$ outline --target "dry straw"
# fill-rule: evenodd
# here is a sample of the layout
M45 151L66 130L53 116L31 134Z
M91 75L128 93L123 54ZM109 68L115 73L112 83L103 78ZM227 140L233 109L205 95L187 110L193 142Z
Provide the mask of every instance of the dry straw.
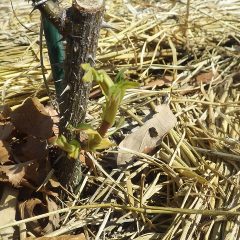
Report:
M240 151L239 138L239 119L240 103L239 78L233 76L239 69L240 24L239 19L240 5L239 1L124 1L107 1L107 9L105 19L115 28L101 31L96 65L112 74L119 68L128 68L128 77L141 83L142 89L128 91L124 99L121 114L126 120L119 135L127 134L134 126L141 125L148 114L167 97L171 108L178 118L178 124L164 139L154 156L134 152L138 160L123 169L114 168L114 158L105 155L93 156L89 155L95 164L97 175L89 170L85 175L84 183L75 199L72 199L71 207L59 210L65 218L64 224L61 229L47 235L54 236L82 228L94 239L141 239L227 239L236 240L240 238L239 223L240 213L239 156ZM0 6L0 79L1 101L15 107L23 101L26 97L36 95L44 101L48 99L43 83L39 57L39 16L36 11L30 15L31 7L27 2L13 0L14 14L8 1L1 1ZM100 120L101 106L103 99L89 102L88 120L95 124ZM171 80L163 82L163 86L143 88L154 81L162 80L165 75ZM51 76L46 49L44 43L44 63L47 75ZM34 219L27 219L11 225L17 225ZM53 85L50 77L49 84L53 94ZM203 73L208 73L208 79L203 79ZM20 25L20 22L26 26L30 31Z

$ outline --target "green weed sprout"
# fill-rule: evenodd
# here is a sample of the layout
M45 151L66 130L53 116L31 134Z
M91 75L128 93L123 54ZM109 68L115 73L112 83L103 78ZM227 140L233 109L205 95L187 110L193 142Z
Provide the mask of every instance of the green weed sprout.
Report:
M116 77L114 82L104 70L97 71L87 63L81 65L85 72L85 74L83 77L83 81L87 82L96 81L99 85L106 99L106 103L103 109L103 113L102 122L98 130L99 134L104 137L110 127L112 127L115 121L116 115L122 100L124 96L127 89L137 87L140 85L135 82L128 81L124 79L124 70L121 70Z
M76 127L68 126L71 131L78 132L84 132L87 136L84 142L84 146L80 146L80 144L77 140L73 140L68 143L64 136L59 136L55 143L60 148L68 153L68 157L76 159L78 158L81 149L91 151L95 151L104 149L108 148L114 144L105 136L108 130L108 129L112 127L115 121L116 115L121 103L127 89L137 87L140 85L134 82L128 81L124 79L124 70L121 70L117 75L114 82L104 70L96 70L87 63L81 65L82 69L86 72L83 77L83 81L88 82L96 81L99 85L106 99L106 103L103 107L102 122L97 130L93 129L91 125L82 123Z

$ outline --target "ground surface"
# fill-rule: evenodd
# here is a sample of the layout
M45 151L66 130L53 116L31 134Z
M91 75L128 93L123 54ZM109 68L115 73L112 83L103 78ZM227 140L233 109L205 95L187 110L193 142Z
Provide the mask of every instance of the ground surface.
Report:
M1 200L3 204L13 201L11 222L15 217L16 206L29 214L21 213L17 220L35 215L32 210L39 204L43 213L69 206L82 206L75 212L66 211L60 214L52 214L47 221L54 224L50 226L43 222L34 221L21 225L23 234L39 236L44 235L53 237L62 234L83 233L91 239L158 239L240 239L239 216L233 216L233 212L239 213L239 158L240 148L239 127L240 93L239 54L240 44L239 1L189 1L190 5L183 1L116 1L107 1L107 9L105 19L116 29L102 30L96 62L98 68L104 68L112 77L120 69L124 67L128 69L128 78L141 84L140 89L129 90L124 99L119 114L125 121L111 139L117 144L131 134L133 128L146 124L161 103L167 103L177 119L176 127L172 128L154 150L152 154L145 155L138 149L133 150L138 159L122 167L116 167L116 160L110 150L99 155L89 154L95 165L95 169L84 167L83 182L76 196L69 195L69 200L63 203L55 190L60 186L53 180L48 181L49 186L44 190L38 191L43 182L34 182L32 175L21 175L21 179L27 178L30 185L19 181L13 185L16 172L10 171L12 179L6 173L7 166L19 167L23 160L15 155L1 161L0 169L3 191ZM39 15L36 11L30 15L31 7L27 2L13 0L14 15L9 1L1 1L0 6L0 87L2 94L2 104L8 103L14 110L25 98L36 96L45 104L48 99L42 79L39 56ZM87 119L94 127L99 124L102 105L105 99L92 91ZM44 47L44 61L47 77L50 73L46 49ZM51 172L51 167L47 165L44 174ZM50 88L54 94L53 84L49 81ZM27 143L32 141L28 135ZM5 196L13 196L10 200Z

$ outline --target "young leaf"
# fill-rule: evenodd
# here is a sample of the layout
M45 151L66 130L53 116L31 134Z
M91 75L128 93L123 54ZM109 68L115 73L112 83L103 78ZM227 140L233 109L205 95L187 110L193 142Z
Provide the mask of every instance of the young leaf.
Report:
M88 135L88 144L87 142L88 150L89 150L93 151L105 149L110 147L114 145L113 144L108 138L102 138L98 131L94 130L90 128L83 131Z
M113 85L114 87L114 83L107 73L103 70L99 70L101 71L98 71L98 73L100 77L101 78L97 79L98 84L99 84L102 91L106 98L108 98L110 89Z
M115 84L116 83L120 81L123 81L125 78L125 71L128 69L124 68L120 70L116 76L114 80Z
M93 147L94 150L101 150L109 148L115 145L114 143L107 138L102 138L100 142Z
M103 120L109 123L111 127L114 123L117 112L123 98L125 94L126 89L135 87L139 86L139 84L134 82L126 81L123 80L115 84L109 90L109 94L106 104L105 110L103 114Z
M93 77L92 68L89 63L86 63L81 65L82 69L86 72L85 73L82 79L83 79L84 82L92 82L94 80Z
M78 158L80 151L80 143L76 140L72 140L68 143L66 138L64 138L66 137L62 135L58 137L55 143L56 147L57 146L68 153L68 156L69 158L78 159Z

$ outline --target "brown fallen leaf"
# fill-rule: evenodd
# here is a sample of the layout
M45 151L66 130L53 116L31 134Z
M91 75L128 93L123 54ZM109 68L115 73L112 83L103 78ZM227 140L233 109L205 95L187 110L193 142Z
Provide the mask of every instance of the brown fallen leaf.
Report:
M53 125L53 121L47 112L37 98L29 98L24 101L24 102L20 107L14 110L11 114L11 119L15 127L20 131L26 134L41 138L42 139L47 139L51 137L53 133L52 131Z
M12 123L10 122L6 122L8 123L0 123L0 140L6 140L10 137L12 132L14 129L14 127Z
M22 181L26 180L25 178L26 172L26 168L32 164L32 161L28 161L30 162L21 163L13 165L0 166L0 182L8 182L12 184L13 186L18 187L21 185Z
M40 199L36 198L32 198L32 199L27 200L19 204L19 211L21 219L23 219L35 216L47 212L47 209ZM32 221L26 224L28 230L39 236L39 235L41 232L43 227L41 225L47 226L47 218L45 218L38 221Z
M0 165L2 165L8 162L9 160L9 156L10 158L8 150L6 147L7 143L6 143L2 141L0 141Z
M10 186L5 185L1 190L2 190L0 202L0 226L4 226L5 225L15 221L16 217L16 209L18 194L18 190ZM16 239L14 236L16 232L15 233L14 227L7 227L9 228L2 229L0 232L0 239Z
M214 78L218 77L220 75L217 73L213 73L213 71L208 71L210 72L201 73L196 76L196 81L199 86L201 83L205 84L203 83L208 83Z
M33 198L25 201L19 204L19 210L21 219L23 219L39 215L45 213L57 210L57 206L55 202L47 196L46 195L44 201L41 200L37 198ZM48 217L30 222L25 225L27 225L27 229L34 233L35 235L40 236L53 231L54 230L59 226L60 219L59 214L53 214Z
M169 84L173 81L173 77L171 76L165 75L167 76L160 77L160 78L153 81L150 81L146 84L145 85L143 88L143 89L147 89L155 87L160 87L166 85L164 84Z
M36 138L32 136L29 136L24 139L24 142L20 142L19 144L15 146L14 151L14 157L19 161L24 162L28 161L32 161L32 164L26 167L25 172L25 177L28 181L36 186L37 186L41 185L51 168L50 169L50 164L48 160L48 151L47 144L46 140L42 140L38 138Z
M53 214L48 217L48 223L44 229L43 228L43 233L45 234L51 232L59 227L60 218L59 214ZM58 208L56 203L50 197L46 195L45 197L46 201L46 205L47 205L48 212L56 211Z
M42 140L31 136L29 136L26 138L26 142L22 145L22 150L21 148L24 157L27 161L30 160L34 160L34 159L39 161L46 158L48 155L48 151L47 144L46 140Z
M32 165L31 165L26 168L26 172L25 176L26 180L32 184L33 184L36 186L40 186L44 181L51 168L50 167L49 163L47 159L46 159L41 162L43 163L40 163L36 161L34 161Z
M0 106L0 121L5 120L9 118L12 111L10 107L7 105L4 105Z
M45 105L45 109L46 111L49 115L53 121L53 127L52 132L53 130L54 135L58 136L59 132L58 124L59 122L59 116L56 110L51 106L47 105L46 107Z
M157 108L158 109L158 113L154 115L151 119L145 122L144 125L139 128L135 131L129 135L119 144L119 148L125 148L141 153L148 153L158 146L164 135L168 133L175 125L177 121L176 118L170 109L168 105L162 105ZM134 155L130 153L126 153L120 152L117 157L117 164L122 165L127 163L132 160Z
M53 175L49 180L49 185L50 183L51 187L56 188L60 187L61 185L58 181Z
M238 72L237 72L233 75L232 80L233 78L233 83L234 85L238 84L239 86L240 82L240 71Z
M25 240L86 240L86 238L84 234L82 233L78 235L65 235L53 237L44 237L36 238L30 237Z
M58 197L59 194L57 193L59 192L58 189L62 189L62 187L60 183L58 181L54 175L52 175L49 179L49 176L46 177L45 180L41 186L38 191L40 191L45 194L49 196Z

